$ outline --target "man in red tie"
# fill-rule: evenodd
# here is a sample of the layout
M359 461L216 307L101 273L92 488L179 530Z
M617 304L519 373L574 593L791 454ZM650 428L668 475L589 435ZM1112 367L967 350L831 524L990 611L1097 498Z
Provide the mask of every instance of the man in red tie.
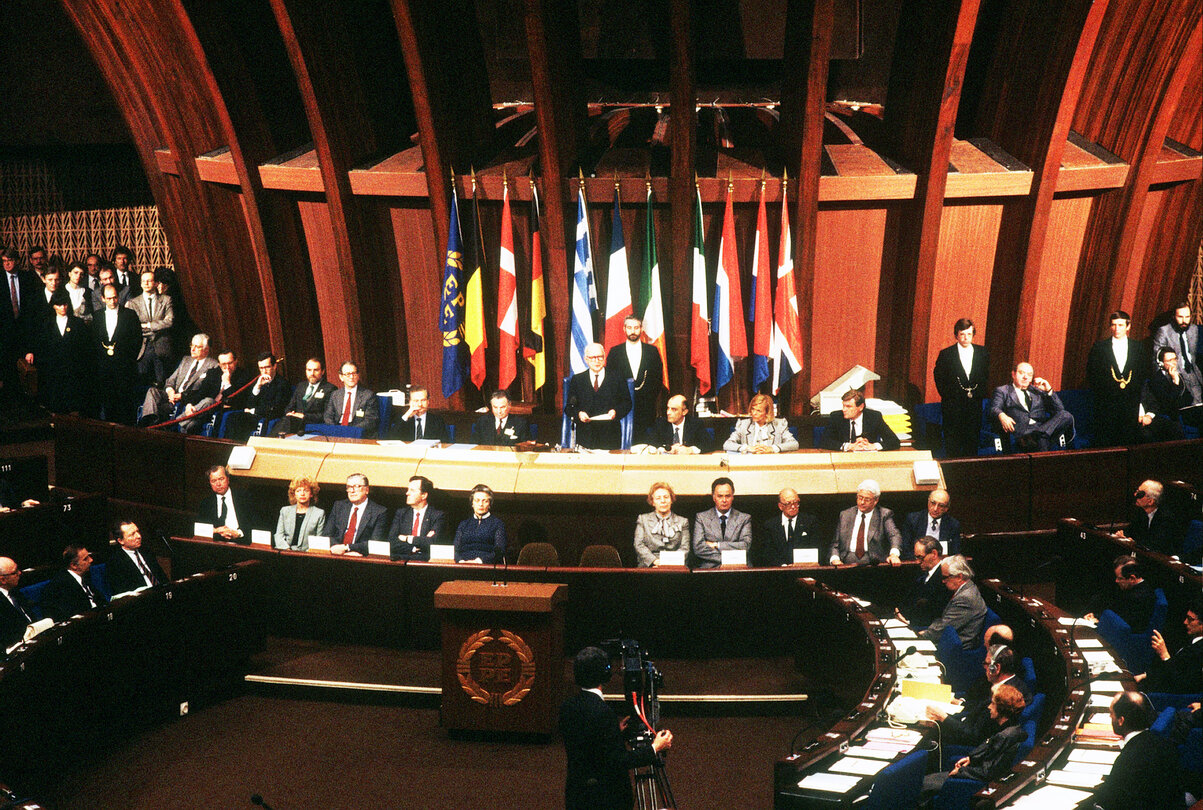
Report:
M351 361L346 361L341 365L339 377L343 387L334 391L328 398L323 420L326 424L361 427L366 438L375 438L379 421L379 411L375 393L359 385L360 374L357 364Z
M857 505L840 513L836 535L829 549L829 561L830 565L853 564L886 563L892 565L900 564L902 537L895 524L892 510L878 506L881 490L879 484L870 478L859 483L856 495Z
M430 559L430 544L448 543L445 515L442 511L429 506L429 499L433 491L433 481L423 476L414 476L409 479L406 495L406 506L397 511L388 534L393 559Z
M370 486L366 476L357 473L348 477L346 484L347 498L336 502L333 506L330 517L326 525L332 542L331 549L332 554L347 554L355 556L367 553L368 541L387 539L387 508L370 499Z

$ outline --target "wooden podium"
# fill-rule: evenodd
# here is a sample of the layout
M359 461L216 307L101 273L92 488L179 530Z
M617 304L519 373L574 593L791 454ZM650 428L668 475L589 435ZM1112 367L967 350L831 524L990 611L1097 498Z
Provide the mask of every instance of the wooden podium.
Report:
M563 625L567 586L562 584L513 582L496 585L488 581L451 581L443 583L434 594L434 606L440 611L442 647L442 695L439 724L448 730L527 733L549 735L553 733L558 704L563 695Z

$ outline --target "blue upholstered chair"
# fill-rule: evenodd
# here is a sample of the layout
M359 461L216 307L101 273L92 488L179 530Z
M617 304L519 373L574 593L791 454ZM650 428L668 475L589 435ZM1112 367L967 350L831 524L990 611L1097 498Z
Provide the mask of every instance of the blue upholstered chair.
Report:
M946 625L937 642L936 657L946 668L946 680L955 694L964 694L974 682L983 677L982 665L987 651L983 644L968 650L963 648L955 628Z
M876 775L868 794L854 804L857 810L910 810L916 807L921 794L923 778L926 772L929 752L925 749L911 752L900 760L889 765Z
M1144 628L1130 628L1126 621L1112 611L1106 609L1099 617L1097 632L1105 641L1113 647L1128 669L1134 673L1146 672L1151 662L1151 645L1152 631L1163 631L1168 608L1168 604L1163 589L1156 589L1154 593L1154 606L1149 625Z
M363 430L361 427L349 425L331 425L323 423L307 423L305 426L305 432L309 434L341 438L349 438L358 439L363 437Z

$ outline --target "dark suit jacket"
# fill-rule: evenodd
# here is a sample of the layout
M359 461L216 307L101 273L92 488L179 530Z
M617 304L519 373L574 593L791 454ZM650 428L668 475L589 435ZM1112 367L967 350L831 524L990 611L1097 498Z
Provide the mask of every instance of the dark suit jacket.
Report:
M594 449L618 449L621 442L621 432L619 422L630 410L632 405L625 377L619 372L607 369L598 392L593 390L591 371L580 372L570 379L568 394L564 409L565 414L576 423L576 441L579 446ZM615 412L615 419L610 421L581 423L577 418L578 412L583 411L591 417L607 413L612 408Z
M901 536L894 522L892 510L877 505L872 512L865 544L866 550L863 560L856 557L856 540L854 533L858 508L854 506L842 511L839 516L835 537L828 549L826 556L820 558L821 563L827 564L833 556L838 556L844 564L853 564L875 562L885 562L891 549L897 549L901 552Z
M561 705L559 727L564 742L567 764L565 803L567 810L626 810L634 804L629 770L635 767L654 764L658 758L648 743L631 751L626 748L617 716L596 693L580 690Z
M782 514L779 512L760 524L759 531L754 534L748 556L750 565L760 567L782 566L793 564L793 548L818 548L820 544L816 518L812 515L799 512L794 520L794 535L791 543L786 539L784 526L782 522Z
M16 319L13 315L8 275L0 268L0 347L13 359L27 351L33 337L34 330L41 319L40 314L45 306L44 287L34 272L21 270L16 273L20 311Z
M108 375L116 375L133 374L142 343L141 327L137 317L132 311L124 307L119 307L113 345L113 354L109 355L106 346L110 342L106 326L106 317L104 311L97 312L92 321L92 327L98 367L103 379Z
M982 677L971 685L966 695L961 713L950 716L940 724L943 745L958 745L977 746L986 741L991 734L998 729L997 723L989 717L989 707L993 694L994 685L987 678ZM1001 683L1015 687L1022 694L1026 705L1031 705L1032 693L1020 675L1012 675Z
M1019 747L1025 741L1026 733L1019 724L1010 724L996 731L984 742L971 751L968 755L970 762L958 775L984 782L991 782L1001 777L1009 771L1014 761Z
M268 385L261 388L258 395L255 395L253 386L248 390L243 402L243 407L247 409L254 409L254 414L257 418L272 420L279 418L284 414L290 396L291 386L284 377L276 376Z
M387 509L369 497L366 502L356 528L354 543L350 544L350 550L367 554L367 541L372 540L384 540L388 538ZM326 528L332 545L343 543L343 539L346 532L352 509L352 505L349 500L343 499L334 503L326 523Z
M713 448L713 443L708 432L692 414L686 414L682 427L682 442L685 446L696 447L703 453L711 452ZM648 443L664 450L671 449L673 442L673 426L669 424L665 417L660 417L647 432L646 439Z
M90 329L81 319L69 314L64 334L60 334L56 319L52 317L40 325L34 344L35 364L38 370L38 399L47 408L56 412L67 412L81 409L85 403L84 395L89 386L93 359Z
M1099 594L1091 601L1088 612L1098 617L1106 610L1111 610L1128 624L1132 632L1142 633L1147 630L1152 618L1155 600L1155 590L1148 580L1144 580L1126 591L1115 586Z
M908 513L900 528L904 542L902 559L913 559L913 548L915 542L927 536L927 531L930 526L930 516L926 510L921 510L912 513ZM940 520L939 527L939 535L936 539L948 543L948 554L960 554L961 535L959 521L946 513Z
M42 593L42 614L57 621L63 621L73 616L93 609L84 591L67 570L63 569L54 575ZM89 572L84 575L84 581L88 582L98 606L103 606L106 601L104 597L93 583Z
M1056 392L1043 393L1032 387L1027 388L1031 401L1031 410L1026 409L1019 400L1013 383L995 388L991 399L990 414L997 425L999 413L1005 413L1016 422L1014 434L1016 439L1034 430L1036 426L1045 422L1057 414L1065 410Z
M1141 402L1146 412L1172 419L1176 419L1181 408L1194 404L1194 398L1187 385L1186 374L1180 373L1177 386L1163 370L1158 369L1147 378L1141 393Z
M24 597L20 594L19 589L13 589L12 595L25 613L23 616L9 601L6 597L0 594L0 655L4 649L14 644L22 639L26 628L31 619L35 618L32 607Z
M881 413L873 409L866 407L863 412L862 427L862 435L871 443L881 443L883 450L897 450L900 446L899 440L886 423ZM832 451L840 451L843 444L849 440L850 432L850 420L843 417L842 411L835 411L827 417L825 430L821 443L822 448Z
M119 544L110 554L104 571L110 590L114 595L144 587L146 583L141 572L124 549ZM154 577L154 584L161 584L169 581L154 555L149 553L145 548L139 548L140 555Z
M1128 338L1128 352L1124 368L1118 368L1112 346L1112 342L1109 338L1093 344L1087 360L1086 378L1094 399L1094 422L1096 438L1100 446L1134 441L1140 396L1144 381L1149 371L1148 349L1140 342ZM1122 380L1128 381L1121 389Z
M352 405L349 425L363 428L364 436L370 438L375 436L379 423L378 401L375 393L359 385L355 390L355 401ZM324 423L334 425L340 424L345 400L345 388L338 388L328 396L324 414Z
M410 535L413 529L413 508L407 505L396 512L387 536L391 544L393 558L408 558L430 560L430 544L445 544L449 542L445 514L441 511L428 506L423 516L419 532L412 541L403 541L398 537Z
M1178 810L1184 806L1179 774L1179 754L1172 742L1147 729L1135 735L1124 745L1102 785L1095 791L1093 803L1107 810Z
M929 577L927 572L920 570L902 604L901 611L914 628L925 628L941 616L951 596L944 582L941 566L937 566L934 573Z
M981 401L989 395L987 387L989 367L988 354L984 347L974 344L971 366L971 373L967 376L959 357L958 346L954 344L941 350L938 355L933 370L935 384L942 401L943 410L946 415L950 409L967 412L980 411ZM972 392L972 397L967 395L966 388Z
M1155 513L1151 525L1146 512L1133 504L1129 511L1129 523L1125 533L1140 546L1169 555L1176 554L1180 551L1186 532L1186 525L1173 511L1161 504Z
M232 486L229 491L232 497L233 507L243 537L235 541L242 544L250 544L252 530L268 528L262 524L251 498L244 492ZM218 519L218 504L216 495L210 491L200 502L196 511L196 522L208 524L218 527L227 525L225 521Z
M290 400L285 408L286 412L298 412L304 414L304 423L323 423L327 401L336 389L333 384L323 379L317 385L317 390L307 403L303 398L308 389L308 381L304 380L295 387Z
M437 440L444 443L450 442L450 435L444 420L441 416L427 411L425 418L423 440ZM416 420L411 418L410 420L398 420L391 425L387 435L389 439L404 441L415 441Z
M476 442L483 445L512 446L529 439L529 426L525 418L511 413L506 419L505 428L501 434L496 433L496 420L491 412L482 415L477 419L473 427L473 433Z
M1149 680L1145 687L1147 691L1167 692L1179 694L1195 694L1203 691L1203 637L1193 637L1180 649L1172 654L1169 660L1163 662L1158 655L1153 655L1149 672Z
M607 375L612 372L624 379L634 379L635 395L636 428L641 432L655 420L657 400L663 388L663 366L658 350L651 344L641 342L641 359L638 375L632 372L627 355L625 343L611 348L608 354L606 365Z

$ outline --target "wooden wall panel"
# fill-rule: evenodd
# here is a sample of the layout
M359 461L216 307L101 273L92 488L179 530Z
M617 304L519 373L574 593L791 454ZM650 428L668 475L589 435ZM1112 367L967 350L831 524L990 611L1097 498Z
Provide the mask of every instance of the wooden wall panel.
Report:
M304 197L296 200L298 215L302 223L309 266L316 268L338 268L338 257L335 246L335 239L329 208L323 198ZM337 376L339 366L343 361L359 357L358 348L350 343L346 329L326 328L323 317L323 348L328 377L333 383ZM315 287L318 310L323 313L337 313L344 300L335 285L319 283ZM364 384L373 390L382 384L374 378L365 376Z
M1049 212L1049 224L1044 245L1040 253L1041 265L1032 305L1040 316L1034 319L1030 348L1026 353L1017 350L1012 363L1024 360L1031 362L1037 374L1048 380L1055 389L1065 388L1067 379L1072 379L1075 374L1063 375L1063 366L1068 335L1066 331L1081 249L1087 224L1095 201L1092 196L1055 197ZM996 379L1009 379L996 372Z
M431 223L428 209L424 206L397 204L389 208L395 240L395 248L408 320L406 352L410 371L409 378L396 381L402 384L408 382L427 386L434 407L442 407L444 400L441 389L442 359L442 337L438 327L441 304L442 269L446 246L438 243Z
M1145 325L1151 324L1166 316L1177 303L1186 300L1191 278L1197 262L1200 243L1203 238L1203 212L1200 205L1201 182L1197 181L1151 190L1142 217L1141 229L1137 244L1143 258L1142 265L1145 269L1132 311L1137 337L1145 337Z

